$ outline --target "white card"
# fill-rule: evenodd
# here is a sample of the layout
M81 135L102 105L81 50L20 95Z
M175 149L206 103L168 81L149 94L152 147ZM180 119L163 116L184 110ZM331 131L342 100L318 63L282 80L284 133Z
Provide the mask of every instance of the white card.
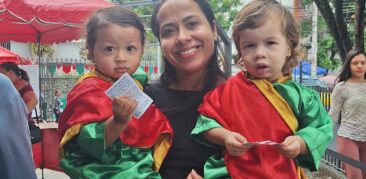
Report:
M249 146L260 145L279 145L279 143L268 140L265 141L254 142L250 142L243 144Z
M136 108L133 112L133 116L137 118L137 119L140 118L147 109L151 104L153 101L151 98L142 91L139 88L132 77L127 73L124 73L111 87L107 89L105 93L112 99L113 99L119 96L126 96L137 101L138 102L138 106Z

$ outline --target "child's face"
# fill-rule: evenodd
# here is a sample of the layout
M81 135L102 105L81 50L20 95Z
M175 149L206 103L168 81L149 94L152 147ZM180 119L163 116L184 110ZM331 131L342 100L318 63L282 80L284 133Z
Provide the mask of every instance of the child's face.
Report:
M141 43L141 38L140 31L136 28L131 26L127 26L123 27L115 24L112 24L101 28L96 31L97 36L94 48L90 53L92 60L96 65L96 69L103 74L111 78L118 78L126 72L131 75L136 71L139 66L141 57L143 52L143 47Z
M164 55L171 65L174 66L178 74L200 74L207 69L207 65L214 50L214 40L217 38L216 27L212 27L203 13L195 2L190 0L171 0L162 5L157 15L157 20L160 25L160 42Z
M244 30L240 32L240 51L245 67L252 78L257 79L266 79L271 82L275 81L279 78L283 76L282 69L285 63L287 57L291 56L291 51L285 37L282 32L282 28L280 22L273 17L270 17L265 23L257 28Z
M366 59L364 55L362 54L360 54L356 56L351 60L350 67L352 76L358 78L364 78L364 77L366 70Z

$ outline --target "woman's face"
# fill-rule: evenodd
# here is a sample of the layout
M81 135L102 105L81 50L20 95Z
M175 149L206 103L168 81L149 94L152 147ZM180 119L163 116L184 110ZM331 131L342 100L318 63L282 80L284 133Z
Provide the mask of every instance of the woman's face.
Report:
M350 66L352 77L360 78L364 78L364 77L366 70L366 59L365 55L361 54L360 54L356 56L351 60Z
M1 73L8 77L9 78L11 78L13 71L11 70L6 70L5 68L1 67L0 68L0 73ZM12 79L11 79L12 81L14 80Z
M164 55L169 62L176 70L178 74L195 74L204 72L211 57L214 51L214 43L217 38L216 26L211 26L207 19L197 4L191 0L171 0L166 2L161 7L157 15L157 20L159 24L160 38L161 47Z

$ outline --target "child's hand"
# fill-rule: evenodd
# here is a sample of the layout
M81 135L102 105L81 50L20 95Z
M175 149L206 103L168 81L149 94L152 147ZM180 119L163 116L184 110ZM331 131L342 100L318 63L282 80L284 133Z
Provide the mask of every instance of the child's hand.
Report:
M113 106L114 122L118 124L125 125L130 121L132 117L132 113L135 108L136 108L138 103L134 100L124 96L120 96L122 97L118 97L113 100Z
M290 158L294 158L300 154L305 154L307 153L307 149L306 145L304 141L301 137L297 136L293 135L295 136L290 136L285 139L278 147L279 152L283 155Z
M235 132L231 132L225 139L224 141L225 147L229 154L236 156L239 156L244 154L250 147L244 145L246 142L247 144L247 139L241 135Z

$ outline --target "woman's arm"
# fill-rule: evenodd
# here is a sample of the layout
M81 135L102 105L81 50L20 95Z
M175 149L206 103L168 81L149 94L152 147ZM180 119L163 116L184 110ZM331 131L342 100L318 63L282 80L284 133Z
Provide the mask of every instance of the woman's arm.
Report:
M343 91L339 85L336 85L332 92L331 97L331 104L329 112L329 114L332 118L334 123L337 123L338 121L338 120L344 100L342 96L342 91Z
M28 112L28 114L32 112L33 108L34 110L36 106L38 102L38 100L36 94L35 95L34 91L28 91L23 95L23 99L26 105Z

